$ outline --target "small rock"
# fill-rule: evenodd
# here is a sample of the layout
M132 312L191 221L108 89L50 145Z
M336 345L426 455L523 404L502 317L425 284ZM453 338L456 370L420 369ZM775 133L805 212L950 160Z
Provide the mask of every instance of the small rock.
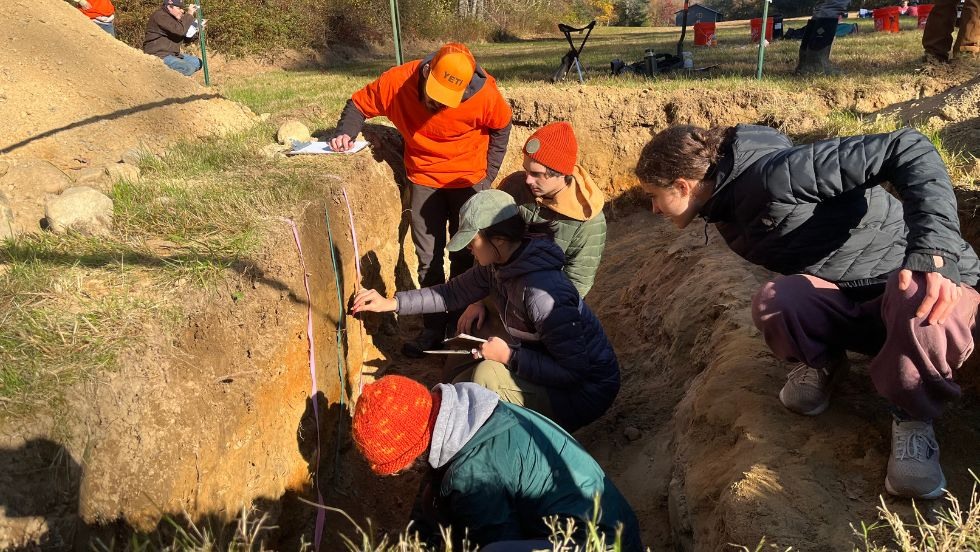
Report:
M58 233L65 233L70 229L86 235L108 235L112 229L113 209L113 203L111 199L95 189L85 186L77 186L68 189L60 195L49 199L45 205L45 215L49 230Z
M71 179L64 173L48 161L36 159L25 159L10 166L3 177L3 181L14 189L35 190L40 192L56 194L60 193L72 185Z
M116 163L106 166L105 171L109 178L110 182L115 183L120 181L124 181L134 183L139 181L140 177L140 169L134 165L126 163Z
M291 145L292 141L308 142L312 139L310 131L308 127L299 121L295 120L289 120L281 125L277 133L277 142L283 145Z
M7 198L1 191L0 193L0 240L11 238L15 236L14 227L14 217Z
M262 113L258 116L260 121L265 122L269 120L271 116L271 113Z
M128 150L121 155L120 161L127 164L138 167L141 161L146 154L140 150L135 148Z
M636 427L629 426L624 429L623 435L630 441L636 441L642 436L642 432Z
M107 174L105 168L87 167L76 172L74 181L76 185L81 184L87 184L102 185L106 180Z
M263 156L270 158L284 157L284 153L290 150L292 146L286 146L278 144L269 144L261 149L260 152Z
M0 159L0 177L3 177L7 172L10 166L10 162L4 159Z

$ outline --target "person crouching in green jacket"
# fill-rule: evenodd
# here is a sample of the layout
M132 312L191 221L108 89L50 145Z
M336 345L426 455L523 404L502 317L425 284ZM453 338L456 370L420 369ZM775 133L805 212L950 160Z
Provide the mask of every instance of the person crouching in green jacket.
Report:
M352 424L354 442L377 475L393 475L419 464L428 464L413 511L411 527L423 541L438 546L441 527L449 527L454 549L462 549L463 540L480 547L481 552L521 552L544 548L550 550L548 520L556 516L560 527L568 519L575 521L574 539L577 545L585 544L588 522L596 520L598 538L612 549L624 552L643 551L635 512L592 457L571 436L543 415L500 400L498 395L474 383L440 384L430 391L416 381L392 374L365 386L357 403Z
M604 194L578 162L578 145L572 126L566 122L557 122L543 126L530 136L522 149L524 155L523 170L508 175L497 187L513 196L526 223L530 225L548 225L554 234L554 241L565 254L564 272L583 299L592 288L606 242L606 222L603 212ZM483 328L487 310L482 302L471 304L459 319L456 333L476 333Z

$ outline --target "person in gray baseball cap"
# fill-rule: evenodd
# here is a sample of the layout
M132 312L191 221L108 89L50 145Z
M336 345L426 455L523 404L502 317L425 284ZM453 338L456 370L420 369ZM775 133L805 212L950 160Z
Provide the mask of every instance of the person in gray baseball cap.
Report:
M199 29L196 28L197 4L185 4L184 0L163 0L162 6L151 15L146 27L143 45L143 52L161 58L166 66L177 71L186 76L190 76L202 68L202 61L194 55L180 53L181 44L194 40Z
M552 419L568 431L573 431L590 423L603 414L614 401L620 386L620 369L615 353L599 321L581 299L576 289L564 273L564 253L554 242L547 226L529 227L524 221L512 196L500 190L480 191L464 203L460 211L459 228L447 245L450 252L468 247L477 262L475 266L445 284L396 293L394 298L384 297L374 290L360 290L354 297L352 312L393 312L404 315L452 311L489 297L495 304L507 333L506 338L492 337L472 350L473 365L457 377L453 382L472 381L494 391L506 401L532 409Z

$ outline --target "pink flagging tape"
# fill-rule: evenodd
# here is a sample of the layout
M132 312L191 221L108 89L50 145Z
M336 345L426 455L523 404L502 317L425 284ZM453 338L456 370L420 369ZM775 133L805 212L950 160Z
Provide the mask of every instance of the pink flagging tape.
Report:
M315 546L314 550L319 550L325 523L325 510L321 507L325 506L322 496L319 482L320 450L321 437L320 432L320 414L317 399L318 388L316 374L315 350L314 341L312 296L310 288L309 279L297 226L292 219L283 219L291 228L299 255L308 302L308 311L307 336L309 344L309 362L311 378L311 390L310 395L312 402L315 421L317 438L314 463L314 483L316 488L318 505L316 517L314 541Z
M342 187L342 192L349 216L349 222L353 245L355 262L356 276L357 281L355 287L356 291L361 289L362 276L359 251L358 242L351 205L346 190ZM363 345L365 338L364 326L361 322L359 335L360 339L361 361L363 363ZM358 371L358 395L363 391L363 364Z
M350 229L351 230L354 253L357 282L356 288L359 290L361 286L362 276L357 236L351 207L346 190L342 187L342 192L348 212Z

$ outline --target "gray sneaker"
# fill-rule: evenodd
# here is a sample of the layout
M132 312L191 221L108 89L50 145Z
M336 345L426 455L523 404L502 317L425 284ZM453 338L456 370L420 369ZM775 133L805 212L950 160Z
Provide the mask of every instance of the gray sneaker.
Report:
M829 405L832 390L847 372L849 364L845 361L831 368L814 368L801 363L789 373L786 383L780 391L779 396L781 403L788 409L799 414L810 416L815 416L826 410Z
M939 498L945 491L946 482L939 460L939 449L931 422L907 421L900 422L895 420L892 427L892 453L889 459L885 484L886 491L893 495L910 498L929 499Z

